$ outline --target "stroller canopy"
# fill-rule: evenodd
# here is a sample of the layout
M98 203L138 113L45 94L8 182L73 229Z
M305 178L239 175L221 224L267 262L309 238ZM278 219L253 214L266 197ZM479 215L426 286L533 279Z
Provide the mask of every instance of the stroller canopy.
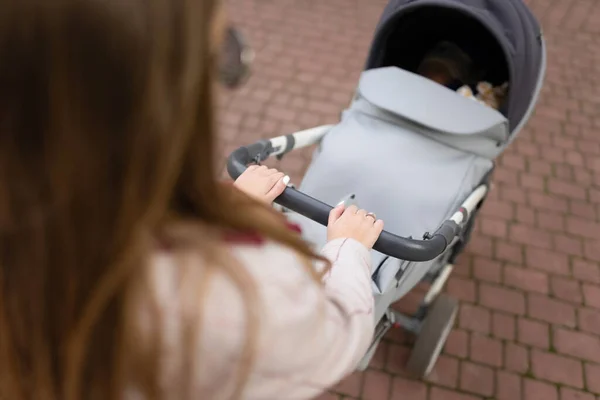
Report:
M527 117L537 100L545 69L545 51L539 23L522 0L390 0L378 24L365 69L396 66L414 73L427 52L441 41L450 41L455 43L469 55L476 66L484 72L481 79L499 85L509 81L509 95L501 112L508 118L510 130L514 132Z

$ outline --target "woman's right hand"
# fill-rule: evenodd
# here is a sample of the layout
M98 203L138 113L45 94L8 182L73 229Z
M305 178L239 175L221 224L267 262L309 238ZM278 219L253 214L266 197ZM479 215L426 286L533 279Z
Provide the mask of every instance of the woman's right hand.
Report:
M327 230L328 232L328 241L343 238L349 238L354 239L363 244L366 248L371 249L383 230L384 224L382 220L377 220L375 215L364 210L360 209L353 205L346 208L342 205L339 205L330 212Z

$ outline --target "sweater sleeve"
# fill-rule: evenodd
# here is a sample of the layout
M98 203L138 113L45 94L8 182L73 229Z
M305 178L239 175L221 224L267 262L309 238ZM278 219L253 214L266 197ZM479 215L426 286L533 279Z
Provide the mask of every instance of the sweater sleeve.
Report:
M322 285L310 278L295 255L290 254L289 250L275 247L268 250L273 252L273 256L259 261L247 254L245 258L245 265L257 276L263 307L260 338L255 368L247 392L248 398L270 400L293 400L313 398L351 373L365 354L371 342L374 331L373 300L371 285L371 264L369 250L353 239L340 239L328 243L321 253L332 262L332 267L324 277Z
M229 399L238 382L240 367L249 366L242 398L254 400L301 400L314 398L352 372L366 352L372 340L374 325L370 253L362 244L351 239L341 239L327 243L321 253L332 262L332 267L319 283L309 273L310 264L301 260L293 250L271 242L230 245L231 252L237 262L225 268L216 265L210 269L210 279L206 278L203 262L193 257L182 260L166 253L156 257L154 264L156 299L160 305L165 357L163 380L166 386L177 384L183 365L192 365L199 397L214 400ZM190 348L184 338L187 332L196 332L197 344ZM196 360L190 364L183 361L191 356ZM251 326L248 315L257 323Z

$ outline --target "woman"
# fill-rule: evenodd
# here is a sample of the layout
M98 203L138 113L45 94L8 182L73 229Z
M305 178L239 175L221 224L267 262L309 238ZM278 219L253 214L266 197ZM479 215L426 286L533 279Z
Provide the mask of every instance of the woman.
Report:
M286 188L282 173L254 165L232 185L220 185L214 178L213 78L225 31L225 17L217 0L3 0L0 21L0 289L0 399L34 399L310 399L351 371L366 350L373 331L369 251L384 225L363 210L336 208L331 214L328 230L330 242L316 255L268 204Z

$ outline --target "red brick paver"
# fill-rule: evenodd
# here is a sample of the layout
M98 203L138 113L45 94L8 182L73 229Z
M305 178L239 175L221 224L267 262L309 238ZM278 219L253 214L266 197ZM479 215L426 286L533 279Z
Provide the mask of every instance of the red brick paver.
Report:
M358 399L371 400L468 400L487 399L510 400L600 400L600 0L529 0L530 5L544 26L549 53L548 76L536 114L511 148L500 159L494 188L477 224L473 238L446 289L461 300L461 311L455 328L435 370L424 383L406 376L403 367L410 351L410 336L398 330L390 333L378 351L368 372L353 374L320 400ZM337 122L340 112L349 102L366 57L374 28L386 0L230 0L232 18L246 31L257 52L254 75L245 87L220 99L222 150L223 156L241 144L322 124ZM305 150L289 154L279 166L299 183L311 153ZM397 308L410 309L419 295L409 295Z

